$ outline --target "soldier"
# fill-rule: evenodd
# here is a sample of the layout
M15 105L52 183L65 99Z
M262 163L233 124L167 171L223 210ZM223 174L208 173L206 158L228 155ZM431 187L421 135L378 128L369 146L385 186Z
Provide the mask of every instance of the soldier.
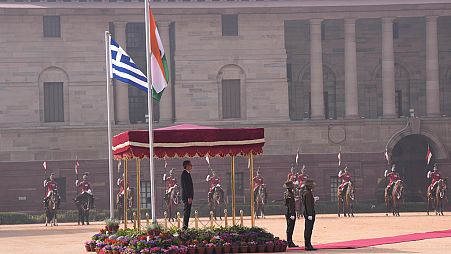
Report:
M214 170L211 170L211 175L208 175L206 178L206 182L209 182L210 186L208 194L208 200L211 200L213 196L213 192L215 187L220 184L221 181L219 177L217 177Z
M176 185L177 183L176 179L174 175L174 168L173 168L169 171L169 175L168 177L165 173L163 176L163 180L165 183L165 198L169 197L168 196Z
M338 188L341 193L346 185L351 181L351 176L348 170L347 166L342 170L340 170L338 174L338 178L341 179L342 182Z
M61 198L57 192L58 186L56 182L54 180L54 173L51 173L48 180L46 178L44 181L44 187L46 190L46 195L44 198L44 204L46 208L48 204L48 200L52 192L56 192L58 197L57 204L57 209L59 209L60 203Z
M285 190L284 195L285 205L287 209L285 214L287 225L287 231L286 229L288 247L299 247L293 242L292 237L294 230L296 218L295 200L293 189L294 189L294 185L292 181L288 180L284 183L283 187L287 189Z
M125 175L123 172L122 177L121 177L117 180L117 184L119 187L119 191L117 195L118 196L120 196L125 194L125 185L124 187L125 181ZM131 188L130 187L130 185L128 181L127 182L127 189Z
M82 177L83 180L82 181L76 180L76 187L80 189L80 195L77 196L76 200L78 200L80 196L84 194L85 193L89 195L91 200L91 208L94 208L94 200L92 190L88 181L88 172L85 172Z
M397 165L393 164L391 170L391 172L388 172L388 170L385 171L384 176L389 178L389 182L385 190L385 196L387 196L390 189L395 182L400 179L400 177L398 173L396 171L396 166Z
M434 193L437 183L441 178L441 175L438 169L437 164L434 164L433 171L429 171L427 174L427 178L430 179L432 179L431 183L428 188L428 193Z
M292 165L290 171L290 172L287 177L287 180L294 182L292 183L296 182L297 178L297 174L298 175L295 171L295 169Z
M315 200L312 191L314 187L314 181L311 179L307 179L305 183L305 190L303 194L304 216L305 220L304 238L305 242L305 250L309 251L313 251L318 250L312 246L311 242L311 238L314 224L316 215L314 202Z
M305 170L305 166L304 164L299 175L298 176L297 180L299 188L303 188L304 187L304 183L308 178L308 176L305 171L307 170Z

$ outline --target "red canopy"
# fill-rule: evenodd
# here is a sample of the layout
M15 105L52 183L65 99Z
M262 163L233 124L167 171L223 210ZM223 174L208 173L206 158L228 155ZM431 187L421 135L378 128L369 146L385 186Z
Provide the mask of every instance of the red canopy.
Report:
M255 155L263 153L264 137L264 128L242 128L234 129L218 128L186 124L178 125L154 130L154 156L159 158L168 157L193 157L197 156L202 157L208 155L212 157L218 156L223 157L227 156L246 155L250 153ZM127 131L119 134L113 137L113 152L115 159L125 159L149 157L148 130L138 130L136 131Z

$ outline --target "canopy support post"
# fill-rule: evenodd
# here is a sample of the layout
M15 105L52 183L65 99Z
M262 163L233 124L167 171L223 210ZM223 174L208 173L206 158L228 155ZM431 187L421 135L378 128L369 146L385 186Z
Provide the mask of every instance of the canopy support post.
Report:
M250 167L249 166L250 174L250 200L251 220L251 226L254 227L255 225L255 215L254 217L255 211L255 203L254 182L254 173L253 156L252 152L249 153Z
M137 192L137 214L137 226L139 231L141 228L141 194L140 175L140 161L139 157L136 161L136 168L137 172L136 179L137 188L136 186Z
M128 207L128 187L129 189L128 182L128 160L126 159L124 159L124 198L124 209L123 213L124 217L124 228L127 229L127 223L128 217L127 213Z
M232 188L232 221L234 227L236 224L236 205L235 180L235 157L233 154L231 162L231 178L232 184L231 182Z

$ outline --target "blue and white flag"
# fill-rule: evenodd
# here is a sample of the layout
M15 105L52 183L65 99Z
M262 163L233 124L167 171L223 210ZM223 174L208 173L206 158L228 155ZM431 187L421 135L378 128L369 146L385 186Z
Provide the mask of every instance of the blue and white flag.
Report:
M110 37L110 41L109 45L110 49L110 72L111 78L115 79L136 87L148 93L148 87L147 78L130 57L120 46L119 44Z

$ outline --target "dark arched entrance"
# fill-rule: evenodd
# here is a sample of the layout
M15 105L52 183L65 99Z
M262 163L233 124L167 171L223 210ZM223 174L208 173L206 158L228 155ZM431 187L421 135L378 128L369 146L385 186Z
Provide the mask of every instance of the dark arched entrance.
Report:
M428 171L433 165L435 161L434 152L432 149L432 145L425 136L418 134L414 134L402 138L395 146L392 153L392 160L397 166L397 171L399 172L407 187L406 200L408 201L415 202L424 201L426 198L426 189L429 181L426 177ZM428 144L429 143L433 156L428 166L426 159L426 156Z

